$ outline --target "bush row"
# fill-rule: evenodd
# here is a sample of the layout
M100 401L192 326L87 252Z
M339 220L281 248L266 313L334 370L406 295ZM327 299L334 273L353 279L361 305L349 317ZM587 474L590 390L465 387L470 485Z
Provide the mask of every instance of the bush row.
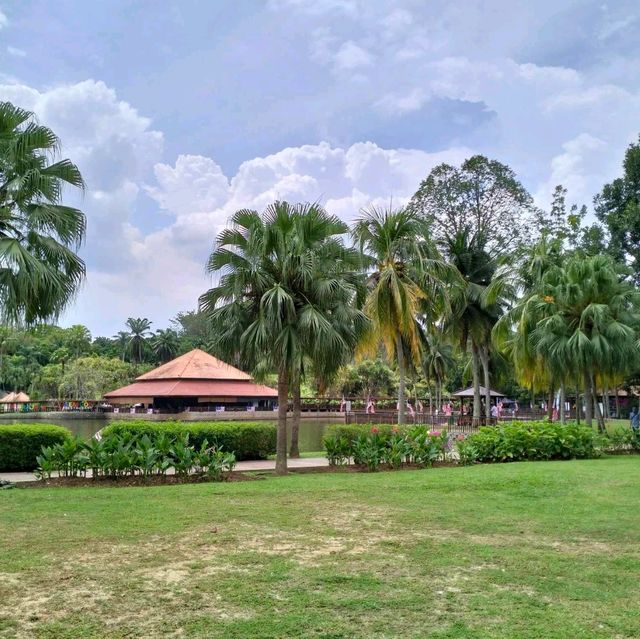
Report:
M445 458L450 449L447 433L430 431L426 426L399 427L388 425L375 426L363 425L330 427L324 439L324 444L328 460L331 465L342 465L351 463L366 466L369 471L376 471L382 463L397 470L404 464L410 463L425 467L432 465L434 461Z
M537 421L533 422L511 422L480 428L478 432L471 434L458 444L458 451L463 450L468 457L472 457L479 462L501 462L531 460L577 459L595 457L599 455L601 447L599 437L592 428L571 422L563 425L559 422Z
M33 471L37 465L36 459L43 446L45 447L63 443L72 438L68 430L60 426L39 423L33 424L0 425L0 472L13 471Z
M275 424L266 422L180 422L176 421L158 422L150 422L142 420L133 420L124 422L116 422L103 429L103 436L127 433L134 436L141 436L146 435L153 439L163 434L173 438L182 439L187 435L191 444L197 448L201 447L203 442L207 441L209 445L234 453L237 461L263 459L276 452L276 444L277 430Z
M99 440L93 439L85 442L80 438L69 438L61 443L43 447L37 458L38 466L35 474L42 479L50 478L52 473L57 472L66 477L85 476L90 469L94 478L111 477L166 475L170 469L182 477L193 473L207 475L214 480L220 481L232 470L236 462L234 454L211 445L204 439L197 448L189 440L189 436L173 437L165 433L158 433L151 437L147 434L135 435L125 432L107 434Z

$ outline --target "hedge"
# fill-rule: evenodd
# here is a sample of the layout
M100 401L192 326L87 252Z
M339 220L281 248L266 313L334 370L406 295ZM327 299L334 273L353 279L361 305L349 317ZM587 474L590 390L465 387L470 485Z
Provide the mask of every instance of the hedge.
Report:
M277 431L275 424L266 422L186 422L182 421L151 422L139 420L133 420L113 423L104 429L104 433L122 434L126 432L136 435L147 435L152 438L161 433L165 433L171 436L182 437L188 433L190 443L198 449L205 439L210 444L221 448L227 452L233 452L238 460L249 460L264 459L276 452L276 443Z
M571 422L564 425L559 422L536 421L532 422L520 422L514 421L493 426L481 427L479 431L467 437L464 443L473 447L476 460L480 462L501 462L531 460L572 459L598 457L598 437L591 427Z
M40 455L42 447L60 444L71 438L71 434L65 427L47 424L12 424L10 425L0 425L0 471L33 471L37 466L36 456Z
M373 429L377 429L376 431L382 439L388 439L391 435L393 430L401 432L413 428L414 424L399 426L396 424L330 424L326 430L326 437L346 438L352 444L359 436L371 434Z

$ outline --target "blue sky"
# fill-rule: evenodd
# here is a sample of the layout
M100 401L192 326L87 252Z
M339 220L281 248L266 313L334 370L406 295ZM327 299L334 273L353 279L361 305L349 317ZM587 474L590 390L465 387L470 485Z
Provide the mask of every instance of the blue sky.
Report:
M62 137L64 154L80 164L89 186L82 202L90 226L83 253L88 265L87 283L63 323L85 322L95 334L114 334L129 315L149 317L160 328L178 311L192 308L207 284L202 267L215 235L235 208L261 207L275 198L322 201L332 211L349 221L367 204L407 200L432 167L441 162L459 162L472 153L481 152L511 165L542 207L557 182L568 187L570 200L588 204L604 182L618 174L624 147L640 133L640 44L640 9L635 2L552 1L482 1L269 0L168 2L0 0L0 97L31 109Z

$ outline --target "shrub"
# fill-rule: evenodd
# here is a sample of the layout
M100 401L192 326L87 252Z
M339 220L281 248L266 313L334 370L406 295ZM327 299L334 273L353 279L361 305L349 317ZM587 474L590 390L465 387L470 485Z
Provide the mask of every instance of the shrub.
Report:
M274 424L266 422L183 422L178 421L156 422L151 422L140 420L114 422L103 430L103 435L129 433L130 435L141 436L146 435L155 441L158 436L163 434L173 439L183 439L188 434L190 444L199 449L205 441L211 446L234 453L237 460L248 460L264 459L276 452L276 442L277 430Z
M179 476L186 476L192 473L207 475L215 481L220 481L234 468L236 461L235 455L203 441L198 448L189 442L189 435L173 438L164 433L134 435L126 431L122 433L107 432L100 441L94 439L87 442L71 438L64 442L44 447L37 459L36 475L43 479L50 478L52 473L57 471L61 475L67 477L86 476L87 470L91 469L93 478L110 477L165 475L172 467Z
M462 435L456 440L456 448L458 452L458 458L459 464L465 466L475 464L478 460L478 452L472 441L470 441Z
M329 464L333 466L338 465L343 465L348 463L352 453L351 446L351 442L345 436L332 436L330 435L325 437L323 441L326 452L326 454Z
M477 462L504 462L511 461L586 458L598 456L598 439L596 433L589 427L572 423L564 425L558 422L536 421L538 422L513 422L480 428L478 432L467 437L465 441L467 446L472 446L477 454Z
M450 450L449 437L446 432L432 432L425 426L406 425L399 427L395 425L331 425L323 442L330 465L349 463L352 457L354 464L366 466L369 471L376 471L382 463L397 470L405 463L413 463L423 466L430 466L438 459L446 459Z
M66 429L60 426L45 424L13 424L0 426L0 471L33 471L37 466L37 458L42 448L58 444L63 444L72 439L70 432Z

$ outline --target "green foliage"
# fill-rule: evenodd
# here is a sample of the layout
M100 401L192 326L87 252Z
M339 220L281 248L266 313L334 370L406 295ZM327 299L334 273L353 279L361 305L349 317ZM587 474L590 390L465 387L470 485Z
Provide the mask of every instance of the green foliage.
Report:
M104 436L127 433L131 436L146 436L153 439L162 434L172 438L177 438L183 440L187 435L191 445L198 449L206 442L220 449L233 452L238 460L254 459L264 459L275 452L276 444L276 428L274 424L266 422L181 422L177 421L153 422L137 420L112 423L103 430Z
M65 477L86 476L87 470L91 470L93 478L113 477L165 475L172 467L178 475L185 477L192 473L206 475L215 481L220 481L235 467L236 459L233 453L224 451L220 446L212 446L204 439L198 447L189 442L189 435L171 437L167 433L135 434L126 431L121 433L106 433L101 440L91 439L87 443L77 438L70 438L62 443L42 447L41 453L37 458L38 466L35 473L42 479L50 478L52 473L56 472Z
M60 141L51 129L37 123L35 115L8 102L0 102L0 297L0 314L10 320L30 323L58 316L74 296L85 276L85 265L75 252L85 238L86 218L80 210L62 204L62 195L65 185L84 189L84 182L78 167L69 160L57 158Z
M31 471L37 467L37 458L42 448L57 445L65 445L72 439L69 430L59 426L46 424L16 424L14 425L0 425L0 471Z
M599 453L598 444L598 437L590 427L573 423L564 425L558 422L535 421L537 422L511 422L483 428L466 438L464 445L471 446L476 450L476 460L480 462L502 462L532 460L575 459L597 457Z
M444 431L431 431L425 426L368 425L360 424L356 425L331 425L324 439L324 445L330 465L347 464L352 460L354 464L366 466L369 471L377 471L382 463L393 469L399 469L403 464L410 463L425 467L431 466L438 459L445 460L450 450L448 434Z
M478 451L472 442L463 436L456 439L455 445L458 455L458 461L460 465L466 466L474 464L478 461Z
M124 362L117 358L93 357L82 357L71 362L66 368L59 383L59 396L64 397L70 397L76 399L99 400L105 393L132 382L138 373L131 364Z

